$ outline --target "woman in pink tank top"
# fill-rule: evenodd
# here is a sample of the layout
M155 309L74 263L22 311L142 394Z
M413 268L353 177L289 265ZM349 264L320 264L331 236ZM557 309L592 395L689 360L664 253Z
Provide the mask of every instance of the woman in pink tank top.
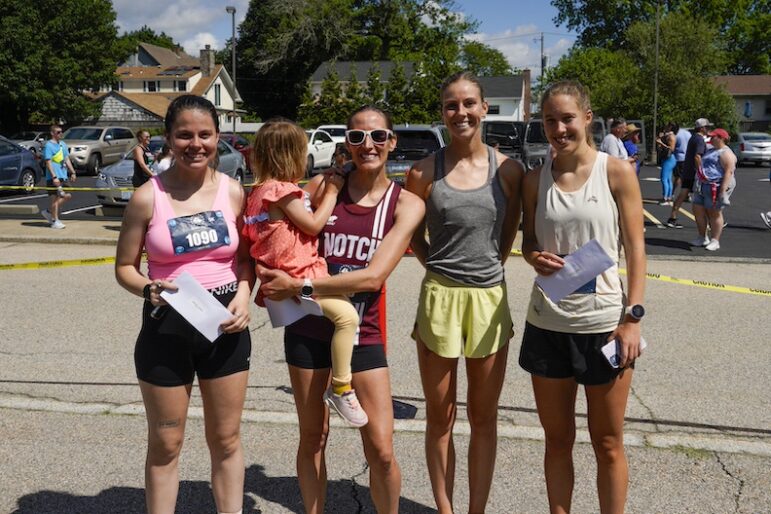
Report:
M219 133L217 112L209 100L193 95L182 95L170 103L165 120L165 135L176 163L162 175L154 177L136 190L126 210L118 243L115 271L118 282L131 293L145 299L142 328L135 345L135 365L148 421L148 446L145 469L147 510L151 513L174 512L177 499L179 455L184 437L185 423L193 382L197 374L203 403L207 440L212 460L212 488L218 513L241 513L244 479L244 459L239 433L247 382L251 344L248 330L250 297L254 276L246 245L240 243L239 235L246 194L239 183L214 169L211 163L216 158ZM212 343L167 304L160 295L163 290L176 291L175 280L183 273L190 274L233 314L220 327L220 334ZM147 253L149 277L142 274L140 264L143 248Z

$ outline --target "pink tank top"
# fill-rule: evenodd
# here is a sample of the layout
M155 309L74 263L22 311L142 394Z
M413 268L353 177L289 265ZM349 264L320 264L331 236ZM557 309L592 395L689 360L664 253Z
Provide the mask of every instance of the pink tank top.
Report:
M239 236L229 194L229 178L217 173L218 189L211 210L188 216L177 216L158 176L150 178L154 189L153 214L148 227L145 239L145 247L148 257L149 279L173 280L184 271L190 272L206 289L212 289L236 281L236 256L239 243Z

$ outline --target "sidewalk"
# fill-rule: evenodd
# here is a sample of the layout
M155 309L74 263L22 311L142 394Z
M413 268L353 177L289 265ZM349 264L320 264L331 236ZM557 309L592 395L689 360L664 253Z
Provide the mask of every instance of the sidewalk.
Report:
M66 220L66 228L58 230L52 229L46 221L41 217L22 220L0 220L0 242L19 242L63 244L89 244L116 245L121 225L121 221L89 220Z

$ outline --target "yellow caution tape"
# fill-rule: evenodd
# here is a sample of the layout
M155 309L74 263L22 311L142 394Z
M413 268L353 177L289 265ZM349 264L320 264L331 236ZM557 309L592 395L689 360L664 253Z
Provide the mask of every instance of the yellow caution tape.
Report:
M136 188L130 187L118 187L104 188L82 187L65 186L63 191L68 192L77 191L81 192L96 191L132 191ZM56 187L47 187L37 186L33 187L19 186L0 186L0 190L21 190L29 192L34 191L55 191L59 189Z
M11 264L0 264L0 270L33 269L55 268L81 266L98 265L111 264L115 262L115 257L103 257L99 258L49 261L43 262L34 262Z
M748 294L771 297L771 290L767 290L735 286L713 282L688 279L682 279L654 273L645 273L648 279L703 288L733 292L743 294ZM37 269L66 267L96 265L113 264L115 261L115 257L103 257L101 258L81 259L40 262L34 262L11 264L0 264L0 270ZM513 248L510 255L522 256L522 252ZM626 275L626 270L620 267L619 272Z
M682 279L654 273L645 273L648 279L665 282L716 290L728 291L738 293L771 297L771 290L735 286L714 282L689 279ZM620 274L626 274L626 269L619 269Z

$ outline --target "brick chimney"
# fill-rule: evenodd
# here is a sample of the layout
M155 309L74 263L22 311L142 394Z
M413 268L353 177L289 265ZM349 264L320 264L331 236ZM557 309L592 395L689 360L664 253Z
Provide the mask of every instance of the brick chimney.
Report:
M200 49L200 67L202 75L206 77L211 76L214 70L215 64L215 50L211 49L210 45L206 44L204 49Z
M522 71L523 81L523 89L522 108L524 120L526 122L530 121L531 114L530 109L532 103L531 80L531 69L525 69Z

